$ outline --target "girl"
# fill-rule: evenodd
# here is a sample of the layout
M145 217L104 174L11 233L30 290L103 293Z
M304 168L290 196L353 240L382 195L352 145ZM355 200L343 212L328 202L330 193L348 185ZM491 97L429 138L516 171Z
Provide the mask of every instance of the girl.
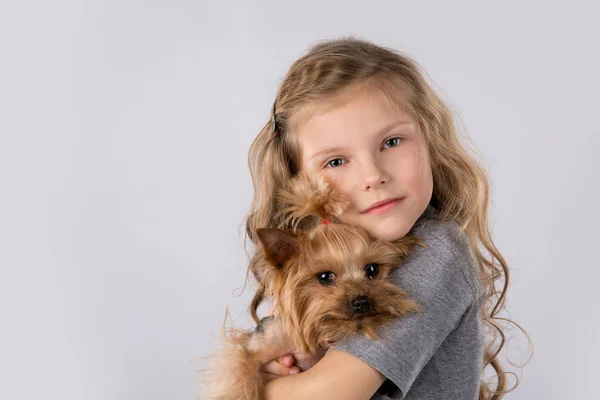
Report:
M255 195L246 222L247 238L256 245L255 229L262 227L282 227L277 215L276 192L301 170L314 178L322 176L340 189L351 203L340 219L344 222L360 225L376 238L396 240L411 232L426 242L427 248L417 248L395 274L395 281L423 306L423 311L395 321L382 329L382 340L373 341L360 336L318 354L283 355L263 366L266 399L476 399L500 398L507 391L504 372L496 357L504 344L504 334L495 317L503 308L508 282L508 269L504 259L493 243L488 226L489 185L486 173L457 139L450 111L424 79L416 63L407 56L362 40L347 38L319 43L292 65L278 92L270 121L254 141L248 154ZM494 389L481 380L486 366L495 372L498 378ZM310 358L314 366L302 373L293 363L300 358ZM260 279L253 259L248 267L256 279ZM502 289L498 291L495 282L502 277L504 282ZM484 335L484 327L489 327L488 336Z

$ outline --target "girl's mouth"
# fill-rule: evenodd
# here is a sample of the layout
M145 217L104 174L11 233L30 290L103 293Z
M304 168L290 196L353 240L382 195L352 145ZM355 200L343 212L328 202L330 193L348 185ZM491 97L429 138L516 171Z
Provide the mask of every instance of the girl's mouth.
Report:
M377 202L366 210L360 213L365 214L378 214L385 213L392 209L401 202L405 198L397 198L395 199L389 199Z

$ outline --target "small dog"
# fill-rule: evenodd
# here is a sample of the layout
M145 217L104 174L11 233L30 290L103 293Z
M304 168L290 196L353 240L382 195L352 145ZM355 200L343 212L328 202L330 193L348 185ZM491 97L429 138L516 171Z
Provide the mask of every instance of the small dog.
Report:
M260 400L262 388L260 366L281 355L299 350L304 353L310 353L327 348L334 343L346 340L352 335L360 333L371 339L378 339L380 327L395 318L420 310L419 305L408 297L406 292L388 280L390 272L403 261L415 245L424 245L419 239L407 236L395 242L390 242L374 239L363 228L335 221L348 205L340 193L323 180L313 184L307 177L297 177L279 196L285 221L282 225L293 229L260 228L256 233L262 247L256 253L253 268L258 280L258 289L250 307L253 318L258 321L257 308L266 298L272 298L274 306L274 316L264 318L253 331L231 330L229 337L225 335L225 348L214 357L210 372L212 377L204 378L208 389L204 398L219 400ZM303 371L307 366L298 365Z

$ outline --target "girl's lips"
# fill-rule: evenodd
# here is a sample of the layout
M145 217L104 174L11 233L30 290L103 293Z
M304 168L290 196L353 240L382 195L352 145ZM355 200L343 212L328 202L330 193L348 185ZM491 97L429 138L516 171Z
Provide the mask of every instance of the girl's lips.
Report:
M363 212L363 214L379 214L384 213L390 210L400 203L403 199L404 198L399 198L401 199L394 199L387 202L371 208Z

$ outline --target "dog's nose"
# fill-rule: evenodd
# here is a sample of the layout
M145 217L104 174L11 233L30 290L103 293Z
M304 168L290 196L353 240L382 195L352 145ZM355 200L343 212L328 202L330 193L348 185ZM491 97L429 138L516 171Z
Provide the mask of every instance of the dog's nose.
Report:
M353 307L356 312L363 313L367 313L370 311L371 307L371 302L368 296L358 296L351 301Z

